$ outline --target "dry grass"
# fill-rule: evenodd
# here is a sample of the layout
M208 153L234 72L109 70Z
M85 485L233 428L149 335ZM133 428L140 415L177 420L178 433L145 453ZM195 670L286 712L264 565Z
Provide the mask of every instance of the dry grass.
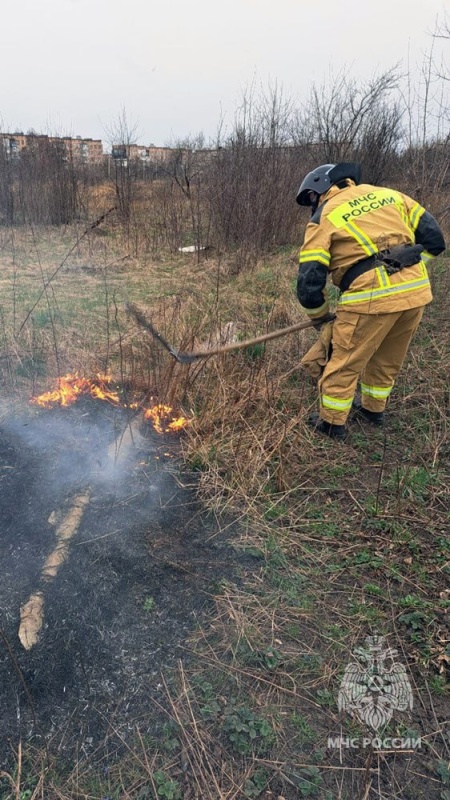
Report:
M126 752L102 778L101 761L95 783L90 766L81 761L67 777L41 770L30 795L24 795L17 773L4 782L10 798L118 798L206 798L210 800L294 798L408 800L424 796L447 800L448 700L444 674L448 665L448 408L449 340L447 258L434 268L435 303L429 308L403 369L389 407L390 419L385 433L352 422L350 443L340 446L313 436L303 421L316 402L316 388L297 366L315 333L302 332L259 348L183 367L136 329L121 309L125 298L138 303L173 345L187 351L232 320L242 338L296 322L300 313L293 293L294 250L275 255L267 262L236 276L233 263L218 259L199 261L181 255L155 261L133 259L112 234L83 241L71 267L60 273L36 311L58 310L62 316L39 327L35 318L19 333L20 323L42 286L42 272L51 273L62 259L67 240L53 247L55 232L39 242L40 267L29 239L2 240L2 296L14 299L13 306L2 302L2 372L12 391L47 385L60 361L66 368L95 371L108 365L114 376L180 406L194 420L181 439L184 458L197 473L200 495L225 528L237 519L240 525L232 544L246 554L249 565L236 585L225 583L217 589L214 614L189 644L191 661L165 677L168 732L157 742L144 740L137 729L134 745L117 729L111 735ZM376 630L398 649L413 683L414 711L394 718L387 735L403 736L412 731L423 738L420 752L328 749L328 737L366 735L354 719L338 715L336 701L340 679L354 649ZM18 370L32 353L32 363L42 354L44 374L23 375Z

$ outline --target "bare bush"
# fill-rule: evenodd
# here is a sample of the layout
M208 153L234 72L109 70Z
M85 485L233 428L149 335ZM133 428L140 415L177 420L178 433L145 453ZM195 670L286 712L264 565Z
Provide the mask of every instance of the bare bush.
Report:
M14 175L13 166L4 149L0 145L0 224L13 225L15 220L15 215L14 180Z
M210 169L207 201L216 243L220 249L239 248L242 255L253 257L275 246L292 241L294 227L298 222L298 211L294 200L300 167L298 149L291 146L290 136L293 108L291 102L284 99L282 92L276 88L257 97L251 89L244 97L232 131L228 136L218 136Z
M79 174L73 160L67 158L66 150L63 143L38 134L28 134L28 146L17 156L1 151L0 196L2 201L3 221L9 224L21 224L30 222L35 224L52 225L65 225L76 219L79 209Z
M210 175L210 161L211 151L206 147L203 135L199 134L194 138L190 137L177 141L173 147L171 156L167 163L161 166L161 171L169 182L170 194L166 193L166 200L170 195L174 202L172 210L167 203L165 209L173 215L175 208L179 210L180 206L177 202L177 189L184 200L187 231L183 236L183 225L177 224L178 238L172 237L172 245L179 247L185 244L195 244L199 253L201 247L209 244L209 218L205 202L205 191ZM176 214L177 222L182 222L183 215Z

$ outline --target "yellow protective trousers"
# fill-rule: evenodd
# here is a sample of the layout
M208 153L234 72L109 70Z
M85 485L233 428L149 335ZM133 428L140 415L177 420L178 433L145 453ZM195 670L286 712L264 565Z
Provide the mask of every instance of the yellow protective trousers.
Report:
M401 311L377 314L360 314L343 310L339 310L333 325L332 346L332 355L326 366L319 382L320 400L320 417L331 424L344 425L351 408L358 381L361 385L361 399L363 407L370 411L377 412L383 411L414 334L422 318L424 307L420 307Z

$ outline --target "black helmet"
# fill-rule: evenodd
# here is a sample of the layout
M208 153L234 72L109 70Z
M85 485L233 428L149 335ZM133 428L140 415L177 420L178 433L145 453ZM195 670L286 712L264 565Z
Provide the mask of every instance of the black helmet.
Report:
M296 200L299 205L308 206L314 205L314 201L310 197L309 193L314 192L319 196L323 194L332 186L347 178L352 179L357 185L360 181L361 175L361 169L359 165L355 163L341 163L337 164L328 164L322 165L309 172L303 180L299 188L297 195Z

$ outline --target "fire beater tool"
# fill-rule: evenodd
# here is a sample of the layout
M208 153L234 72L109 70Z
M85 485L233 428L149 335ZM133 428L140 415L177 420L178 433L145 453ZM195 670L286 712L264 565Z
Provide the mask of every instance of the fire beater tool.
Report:
M208 358L215 355L227 353L242 349L278 338L297 331L309 328L314 326L314 321L308 321L295 324L251 339L216 347L210 349L190 352L183 352L176 349L171 345L153 325L138 307L131 303L127 303L125 307L127 312L131 314L138 323L142 327L161 343L166 350L180 363L185 364L189 364L201 359Z

